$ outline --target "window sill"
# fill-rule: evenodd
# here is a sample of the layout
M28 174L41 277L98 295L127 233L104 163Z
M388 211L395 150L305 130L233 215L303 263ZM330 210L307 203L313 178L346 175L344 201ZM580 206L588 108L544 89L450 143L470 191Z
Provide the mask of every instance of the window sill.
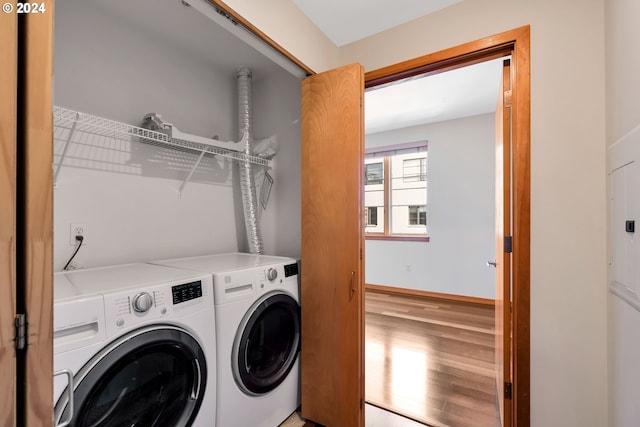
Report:
M429 242L429 236L423 235L388 235L378 234L380 235L372 234L365 234L365 240L371 240L394 241L400 241L423 242Z

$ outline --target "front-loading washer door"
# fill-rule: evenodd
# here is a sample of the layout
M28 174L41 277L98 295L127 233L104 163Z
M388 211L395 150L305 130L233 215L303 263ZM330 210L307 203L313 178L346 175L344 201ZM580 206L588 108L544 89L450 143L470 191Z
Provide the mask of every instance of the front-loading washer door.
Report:
M82 427L120 427L125 426L138 427L191 426L199 409L206 389L207 368L204 352L196 340L184 330L169 325L155 325L137 330L118 339L106 347L89 361L74 377L75 386L71 426ZM55 418L57 423L70 417L66 389L55 408Z
M300 308L298 304L291 296L282 293L268 294L255 303L247 313L242 321L234 342L232 357L232 365L235 381L243 392L252 395L264 394L276 388L287 376L296 361L300 346Z

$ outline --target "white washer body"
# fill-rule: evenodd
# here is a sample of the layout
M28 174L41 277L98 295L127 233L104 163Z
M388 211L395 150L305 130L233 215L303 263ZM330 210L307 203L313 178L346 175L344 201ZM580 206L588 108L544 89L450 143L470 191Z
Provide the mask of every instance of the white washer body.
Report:
M254 427L278 427L300 404L299 318L299 286L297 261L291 258L235 253L158 261L160 264L213 274L216 321L218 376L217 403L217 427L249 426ZM279 383L272 389L261 383L262 375L266 378L269 373L269 362L257 362L258 355L269 353L269 347L295 347L288 357L283 350L283 370L273 372L275 377L280 376ZM246 386L238 369L243 370L251 376L257 366L257 383L250 377ZM253 344L260 340L266 341L263 345ZM244 358L245 362L238 362L239 357ZM248 334L245 341L242 334ZM246 365L246 369L237 367ZM265 384L271 380L265 378Z
M179 426L210 427L214 425L216 412L216 365L213 288L211 275L141 263L56 273L54 277L54 373L67 368L73 373L75 394L72 426L85 424L81 417L92 417L96 425L124 425L125 421L158 426L165 425L170 413L175 413L172 424ZM69 418L67 376L59 375L54 378L54 400L56 424ZM157 418L153 421L136 419L145 410ZM86 415L92 410L102 414L103 419L96 423L95 415Z

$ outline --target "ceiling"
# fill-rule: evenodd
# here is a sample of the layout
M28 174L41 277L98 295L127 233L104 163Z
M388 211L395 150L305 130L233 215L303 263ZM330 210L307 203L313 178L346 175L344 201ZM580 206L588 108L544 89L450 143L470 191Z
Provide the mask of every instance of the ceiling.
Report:
M426 77L416 77L368 91L365 95L365 133L369 134L418 125L495 112L502 60L498 59ZM463 0L322 0L290 0L330 39L338 46L343 46L450 6Z
M365 133L369 134L442 121L495 112L500 81L502 74L502 59L496 59L425 77L416 77L403 80L393 84L370 89L365 94Z
M437 11L457 3L462 0L327 0L320 1L313 0L292 0L305 15L331 40L339 47L353 42Z
M254 71L254 81L281 71L292 63L276 65L273 53L256 54L256 50L261 51L266 45L240 31L223 18L204 0L189 0L191 8L179 0L113 0L107 1L91 0L95 5L164 43L168 49L176 49L199 57L232 76L239 65L248 66ZM414 78L370 90L365 95L365 133L373 133L428 123L493 112L495 108L500 72L500 61L493 61L421 78ZM290 0L305 8L314 22L326 19L333 20L326 30L328 37L336 37L335 31L347 32L342 40L354 40L447 6L461 0L395 0L391 8L391 0L385 5L382 0ZM331 17L326 11L340 10L340 14ZM337 25L347 19L348 25ZM158 26L158 22L169 24ZM314 4L323 6L317 9Z

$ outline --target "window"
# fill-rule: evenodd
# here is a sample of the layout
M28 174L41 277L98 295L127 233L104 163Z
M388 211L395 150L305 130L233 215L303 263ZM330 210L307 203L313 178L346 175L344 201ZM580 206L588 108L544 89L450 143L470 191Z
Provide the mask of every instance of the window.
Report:
M426 206L409 206L409 225L426 225Z
M365 185L383 184L384 177L383 170L383 162L377 162L375 163L365 164Z
M365 225L368 226L377 226L378 222L377 219L378 207L366 207L365 212Z
M368 151L365 160L364 194L365 238L369 239L400 240L427 240L427 161L426 140L409 147L395 148L372 152Z
M417 158L405 159L403 162L403 181L407 182L426 181L426 157L424 158Z

